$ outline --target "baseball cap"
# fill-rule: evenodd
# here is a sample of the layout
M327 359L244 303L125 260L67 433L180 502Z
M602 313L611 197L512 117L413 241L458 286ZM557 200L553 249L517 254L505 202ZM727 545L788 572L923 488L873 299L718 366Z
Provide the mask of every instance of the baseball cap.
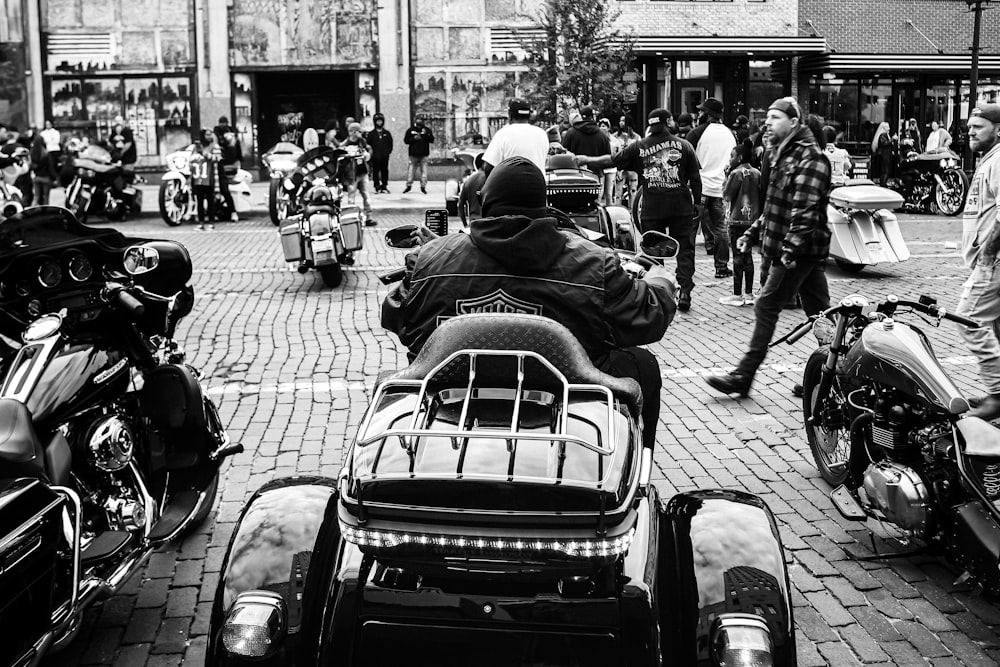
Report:
M972 109L970 113L970 117L976 116L984 118L995 124L1000 124L1000 105L996 104L985 104Z
M360 123L356 122L353 122L348 125L348 129L349 131L354 130L360 131L362 128Z
M521 98L514 98L509 101L508 108L510 118L529 118L531 113L531 106L527 101Z
M651 126L658 126L665 125L672 117L672 112L664 108L656 108L649 113L647 119L647 124Z
M721 117L723 113L723 105L717 98L709 97L704 100L697 108L714 117Z
M591 121L595 120L596 116L595 109L591 106L586 106L582 108L581 107L580 112L581 118L586 121Z
M775 100L768 108L768 110L774 109L783 112L790 118L802 117L801 110L797 101L794 97L785 97Z

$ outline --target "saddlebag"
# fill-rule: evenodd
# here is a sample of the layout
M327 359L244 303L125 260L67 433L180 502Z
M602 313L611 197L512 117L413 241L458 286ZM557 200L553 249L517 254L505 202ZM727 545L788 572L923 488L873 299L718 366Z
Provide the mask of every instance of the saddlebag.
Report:
M303 256L301 234L301 216L295 216L282 221L279 232L284 258L286 262L298 262L302 260Z
M0 664L7 665L24 654L50 625L55 604L57 553L61 539L61 509L65 499L39 480L26 478L0 480L0 513L4 532L0 533L0 635Z
M362 218L360 210L355 206L344 206L341 211L340 216L340 225L344 251L357 251L362 249L363 243Z
M180 364L170 364L157 367L146 374L143 388L140 395L140 413L147 423L150 463L154 469L166 468L172 470L193 467L212 450L212 441L206 418L203 394L199 382L190 368Z
M1000 527L991 515L979 501L972 501L955 508L955 526L953 543L949 547L949 555L954 562L974 574L976 579L981 582L991 596L1000 595L1000 571L997 566L1000 562Z

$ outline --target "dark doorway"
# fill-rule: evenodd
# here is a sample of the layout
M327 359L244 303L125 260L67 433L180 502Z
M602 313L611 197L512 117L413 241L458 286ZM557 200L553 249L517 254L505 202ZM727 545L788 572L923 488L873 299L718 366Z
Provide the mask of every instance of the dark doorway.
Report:
M259 72L256 76L256 86L258 142L261 151L265 151L279 141L288 141L301 145L303 131L308 128L317 129L323 142L323 131L329 122L356 115L355 79L356 73L351 71L297 72Z

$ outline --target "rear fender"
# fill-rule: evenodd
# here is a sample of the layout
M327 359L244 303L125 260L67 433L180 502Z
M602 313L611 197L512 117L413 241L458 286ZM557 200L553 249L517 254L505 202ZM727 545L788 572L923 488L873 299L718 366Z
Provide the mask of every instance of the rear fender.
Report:
M239 593L263 589L279 593L285 600L288 611L288 628L287 643L268 664L285 665L294 663L302 624L303 594L310 563L325 516L336 526L336 480L322 477L292 477L275 480L264 485L253 495L240 516L223 561L210 619L209 649L206 665L230 665L221 646L221 628L232 605Z
M450 178L446 180L445 187L445 201L454 200L458 201L460 188L458 179Z
M714 619L725 613L756 613L767 623L774 649L774 666L792 667L796 662L790 590L782 545L773 515L764 502L754 495L736 491L702 490L674 495L664 507L660 523L661 595L673 602L661 608L662 645L665 654L676 656L677 664L709 664L710 631Z
M163 174L160 181L176 181L183 182L187 180L187 176L181 172L176 170L172 170Z

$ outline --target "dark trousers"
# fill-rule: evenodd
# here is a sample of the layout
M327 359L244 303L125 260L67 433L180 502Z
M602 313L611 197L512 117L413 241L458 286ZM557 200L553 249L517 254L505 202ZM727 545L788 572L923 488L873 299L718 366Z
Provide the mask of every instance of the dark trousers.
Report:
M652 448L655 444L656 431L660 405L660 392L662 384L659 365L655 357L647 350L638 346L611 350L606 361L598 366L600 370L615 377L635 379L642 390L643 404L641 415L643 430L643 446Z
M679 289L691 294L694 286L695 256L694 237L697 223L691 214L681 216L663 217L642 219L641 228L643 232L653 230L668 234L678 242L678 252L676 258L676 277Z
M829 307L829 290L825 273L825 261L798 260L795 268L787 269L779 260L772 260L766 283L755 303L755 324L747 350L736 371L752 379L765 358L781 312L786 303L799 293L806 315L819 313Z
M706 249L711 247L716 271L726 269L729 261L730 247L724 206L722 198L707 196L703 196L700 220L701 229L705 239ZM691 233L696 234L696 229Z
M211 185L193 185L192 187L197 206L197 214L199 222L206 223L204 222L213 223L215 216L215 206L214 187Z
M227 173L227 168L230 173L234 173L238 167L234 165L224 165L220 162L217 167L217 180L220 192L229 210L230 215L236 210L232 196L229 187L229 176Z
M730 221L728 228L729 241L732 248L733 266L733 294L738 295L745 293L750 295L754 289L754 264L752 250L749 246L745 252L740 252L737 248L737 240L749 229L749 225Z
M388 166L389 162L388 157L384 158L378 158L374 157L371 159L372 179L375 191L386 189L388 184Z

